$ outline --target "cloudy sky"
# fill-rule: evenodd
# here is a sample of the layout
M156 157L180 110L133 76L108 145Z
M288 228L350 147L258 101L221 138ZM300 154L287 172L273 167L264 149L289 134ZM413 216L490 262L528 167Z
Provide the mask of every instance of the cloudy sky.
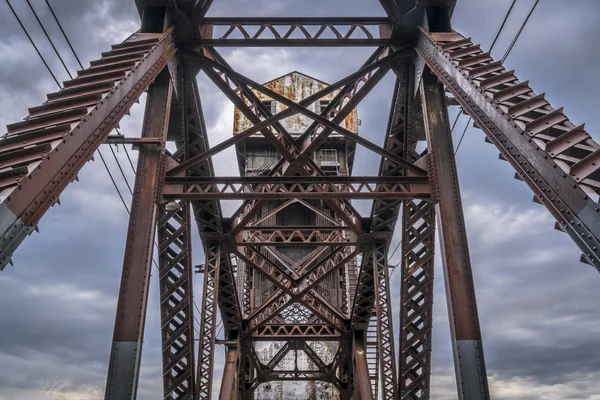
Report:
M567 236L553 230L553 220L544 208L531 202L532 195L523 183L514 180L510 165L497 159L499 154L477 129L469 129L458 155L458 160L491 390L494 399L600 399L600 309L600 275L590 267L579 263L579 252ZM88 163L80 175L81 182L71 185L61 197L62 206L53 208L42 220L39 232L29 237L14 256L15 267L8 267L0 276L0 400L93 400L102 398L112 333L128 216L100 162ZM506 63L539 92L545 92L555 108L562 106L575 124L586 122L591 134L600 128L600 118L595 101L600 85L597 75L600 56L598 48L600 3L596 0L543 0ZM40 104L56 86L3 1L0 5L0 126L22 119L28 107ZM84 65L136 30L140 22L132 0L51 0ZM222 50L232 67L256 80L265 81L296 69L326 81L334 81L356 70L370 54L368 49L277 49L268 52L258 49ZM376 0L217 0L209 15L289 16L354 15L382 16L383 12ZM436 281L433 382L432 398L444 400L456 399L443 280ZM488 49L511 0L459 0L453 27ZM141 400L162 399L157 281L152 282L139 394ZM359 108L362 135L382 143L394 79L389 75ZM212 145L231 136L233 108L205 77L200 76L200 88ZM11 1L60 80L68 79L23 0ZM534 1L520 0L493 54L500 58ZM42 0L32 2L73 72L77 66ZM355 174L376 174L377 157L364 150L357 154ZM125 135L139 135L143 101L120 124ZM232 154L226 152L214 159L219 175L234 175L238 167L230 163ZM131 197L108 148L101 148L129 203ZM202 263L202 249L195 245L194 263ZM461 134L468 118L462 116L455 135ZM122 149L116 154L124 167L128 165ZM399 287L399 273L393 275L393 288ZM125 167L130 184L134 175ZM439 259L437 276L442 277Z

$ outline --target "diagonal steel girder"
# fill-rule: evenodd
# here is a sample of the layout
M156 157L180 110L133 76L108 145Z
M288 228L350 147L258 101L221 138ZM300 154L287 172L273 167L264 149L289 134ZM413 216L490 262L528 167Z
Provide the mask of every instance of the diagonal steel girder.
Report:
M0 152L3 158L3 170L0 176L0 188L2 195L0 210L0 269L4 269L16 249L35 228L42 217L52 205L58 202L60 194L75 179L80 170L104 141L110 132L175 54L173 30L169 30L163 35L140 34L116 45L91 67L82 71L78 77L65 83L65 88L48 96L48 101L42 105L30 109L30 115L26 120L7 126L9 132L0 139ZM102 66L111 55L130 51L133 59L106 73Z
M343 315L339 315L338 311L324 299L316 293L310 292L299 298L298 302L306 307L323 321L336 329L341 329ZM275 264L268 262L267 258L259 257L273 269L267 271L253 260L245 255L239 251L235 251L235 255L249 266L263 275L282 291L286 295L293 296L294 292L294 287L289 280L285 280L281 281L274 276L273 268L280 274L283 275L281 270ZM253 255L260 255L260 252L254 250Z
M361 230L357 226L357 218L353 218L348 215L348 211L353 215L358 215L348 202L339 202L327 200L326 203L335 213L357 232ZM242 206L238 212L233 215L234 225L232 233L238 233L240 229L248 224L260 208L262 202L258 201L251 207L250 211L245 214L241 221L238 221L238 217L241 211L245 209L247 205ZM229 97L233 98L235 91L227 85L222 85L221 79L224 75L228 81L233 82L241 81L238 85L246 85L245 78L240 79L235 73L226 75L224 72L219 77L214 73L209 73L215 80L219 78L218 85L222 90L229 93ZM259 123L261 118L245 105L241 110L252 122ZM315 173L319 173L323 175L319 168L311 161L309 161L310 171L304 168L301 172L307 175L311 175ZM191 51L192 57L197 58L208 59ZM221 71L226 70L231 72L230 68L221 64L217 64L222 66ZM271 116L269 110L263 110L267 118ZM298 151L296 147L292 144L292 151ZM217 54L213 48L210 53ZM285 152L289 156L291 152ZM222 59L218 55L217 59Z
M537 198L557 220L561 229L568 233L581 250L585 261L600 270L600 207L589 195L600 190L600 145L585 131L584 126L575 126L560 109L553 109L544 97L533 92L527 81L523 82L468 39L457 33L430 33L420 30L416 49L429 67L445 85L505 158L517 172L519 178L527 183Z
M277 315L284 309L305 296L323 280L334 272L345 266L347 262L356 256L360 250L355 250L337 262L327 264L323 269L317 268L317 270L301 280L298 285L298 291L292 295L287 294L282 291L278 291L272 296L272 300L268 300L266 305L253 314L255 316L251 318L250 330L255 331Z

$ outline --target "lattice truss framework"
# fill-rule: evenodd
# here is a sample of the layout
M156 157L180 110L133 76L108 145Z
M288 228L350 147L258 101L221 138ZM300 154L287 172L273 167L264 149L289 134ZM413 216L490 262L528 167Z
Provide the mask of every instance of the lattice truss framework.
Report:
M0 139L0 191L0 261L3 269L16 249L102 143L134 143L140 152L106 392L106 399L136 398L155 229L158 241L164 399L211 399L216 343L225 345L226 355L220 399L251 399L255 390L268 382L313 381L325 382L344 399L429 399L430 393L434 239L437 215L460 399L489 399L489 394L455 162L449 133L446 89L485 133L557 221L557 227L569 234L582 251L582 260L599 269L600 207L591 197L600 191L600 147L582 126L576 126L558 109L471 41L451 29L450 20L455 0L380 0L387 18L205 18L212 0L136 1L142 20L142 29L105 53L41 105L30 109L27 119L8 126L8 133ZM215 48L223 46L372 46L376 50L356 72L297 102L233 70ZM200 70L228 97L252 126L217 145L210 147L196 79ZM390 70L397 78L383 147L343 127L342 123ZM311 156L333 134L382 156L377 177L327 176ZM215 177L211 157L258 134L278 153L278 161L259 176ZM402 225L401 300L398 358L395 349L387 251L399 216ZM203 282L197 355L194 348L191 237L191 216L196 220L207 261L199 268ZM145 90L149 91L141 139L109 137L109 133ZM306 226L276 225L277 214L302 206L319 222ZM282 121L298 114L313 121L299 136L287 131ZM229 218L224 218L218 200L243 199L243 205ZM374 199L371 214L365 219L353 208L350 199ZM268 360L256 348L271 342L283 343ZM282 105L284 110L273 113L258 97L265 96ZM304 257L293 260L285 251L286 245L304 249ZM334 98L318 113L309 106L330 94ZM176 142L176 152L167 152L166 141ZM223 323L224 339L217 339L217 325ZM426 151L417 153L417 142L427 142ZM294 368L282 362L292 357Z

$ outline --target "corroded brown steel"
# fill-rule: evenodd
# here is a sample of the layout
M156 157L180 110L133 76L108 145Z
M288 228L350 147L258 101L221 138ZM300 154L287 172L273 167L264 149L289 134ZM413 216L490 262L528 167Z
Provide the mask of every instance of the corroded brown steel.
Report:
M521 82L512 71L507 71L500 62L494 61L490 55L456 32L430 34L422 30L418 39L417 49L427 64L501 152L502 157L508 161L532 190L537 198L549 211L580 248L586 261L600 270L600 207L588 194L600 192L600 146L585 130L583 125L577 126L571 122L561 109L554 109L544 97L533 92L527 81Z
M277 199L284 200L297 198L310 199L385 199L430 198L430 190L427 178L413 177L397 177L364 179L349 177L338 184L334 178L328 178L315 180L310 177L290 177L276 177L272 184L268 179L259 178L255 179L247 178L194 178L188 179L175 177L166 179L162 194L165 200L181 199L190 200L231 199Z
M401 294L398 375L399 399L430 399L431 345L435 236L435 208L432 202L425 200L400 201L396 200L377 200L373 203L371 229L393 232L402 207L401 260L399 264L401 279ZM407 65L394 65L397 78L395 95L389 119L386 146L390 151L402 152L405 158L413 161L424 160L425 156L415 151L418 142L425 139L421 106L415 102L414 91L414 70ZM398 170L385 160L381 162L380 175L399 174Z
M420 167L425 167L422 158L413 151L418 140L422 139L416 129L413 129L415 115L412 94L412 70L409 63L402 60L398 60L391 66L397 76L393 100L384 143L384 148L389 152L400 155L405 159L413 163L419 163ZM370 272L372 259L365 256L362 260L361 272L353 306L354 310L352 317L354 326L367 326L372 316L372 311L374 304L374 297L371 288L373 284L372 274ZM390 241L399 215L402 199L389 197L375 199L372 206L370 228L372 232L377 232ZM408 177L409 173L405 168L384 157L380 162L379 177Z
M214 361L215 356L214 352L216 336L217 314L217 305L219 293L219 278L222 254L221 253L221 245L208 243L205 247L205 253L206 261L204 265L203 275L204 279L201 307L202 312L200 322L199 348L198 353L198 369L196 379L196 399L203 400L212 398L212 392Z
M376 47L389 45L389 20L385 18L337 18L333 17L325 18L251 18L247 17L235 18L203 18L199 22L212 31L220 30L218 37L204 38L188 42L189 45L246 47L309 46L371 46Z
M336 90L340 91L325 109L320 112L323 116L332 114L339 115L344 110L353 110L346 106L349 101L359 95L359 89L367 83L373 76L373 71L396 57L400 57L403 53L384 56L387 50L379 48L367 61L360 70L344 78L301 100L298 104L302 106L307 106ZM256 104L258 110L262 114L264 119L250 128L219 144L212 146L209 150L170 170L166 173L172 175L200 162L230 146L240 142L266 127L272 125L276 122L298 113L292 109L287 109L270 117L270 110L261 108ZM318 125L314 123L295 141L302 143L314 132ZM277 165L273 170L280 170ZM300 148L306 147L301 144Z
M248 86L252 86L256 90L261 89L265 90L264 86L257 83L232 70L216 50L211 49L208 53L210 58L202 54L187 51L187 55L206 64L204 71L232 102L237 105L244 116L254 124L260 124L261 117L268 118L272 117L271 112L258 99L254 93ZM298 154L300 149L289 133L275 123L275 127L279 133L279 138L286 145L282 147L269 129L261 129L262 133L284 158L291 161L294 154ZM241 228L249 223L264 203L261 199L250 203L246 203L233 215L234 224L232 234L238 233ZM348 202L338 202L327 199L325 204L357 232L359 232L357 213ZM307 159L306 164L300 172L304 175L325 175L312 159ZM292 102L296 111L305 110L306 107ZM271 175L280 174L279 165L270 172ZM243 214L243 218L238 223L238 217Z
M369 373L369 368L367 360L366 342L366 338L364 335L364 331L359 330L354 332L354 387L355 389L354 398L358 400L372 400L374 399L372 386Z
M432 336L432 321L435 237L435 204L425 201L414 200L405 202L402 209L401 277L401 297L398 378L400 399L415 400L430 398L431 352Z
M111 51L103 53L102 59L92 61L90 67L79 72L75 79L64 82L64 89L48 95L48 99L42 106L30 108L30 114L24 121L8 125L8 132L0 141L0 151L3 167L0 177L0 189L3 200L0 206L0 269L4 268L19 245L34 228L47 210L58 201L59 196L68 184L76 178L78 173L111 131L171 58L175 52L172 31L163 35L147 34L135 34L122 43L113 46Z
M195 373L194 362L194 334L193 315L191 249L191 218L189 204L181 203L179 209L168 211L162 205L157 226L158 237L159 279L162 343L164 398L168 400L181 399L193 399L194 393L194 377Z
M182 84L180 100L180 106L182 110L184 131L186 139L178 144L178 150L172 155L173 159L183 162L205 151L210 147L195 75L184 65L180 74L182 78ZM220 280L219 284L220 290L218 301L221 314L226 332L237 331L241 326L241 316L240 305L235 287L235 282L233 270L229 257L221 257L221 263ZM205 245L208 240L223 234L223 219L220 203L215 198L206 200L196 200L191 202L201 239ZM212 160L206 159L185 170L188 177L215 177Z
M372 253L368 255L373 258L375 303L377 319L377 339L378 345L380 366L381 398L385 400L397 400L396 367L396 358L394 342L392 309L391 304L391 292L389 284L388 266L387 259L387 242L382 242L372 245Z
M426 70L423 74L420 89L428 147L429 167L439 221L440 241L454 354L455 368L459 397L466 400L489 399L489 393L473 279L455 159L445 100L444 88L430 71Z
M240 351L238 343L233 345L227 345L226 351L225 364L223 368L223 376L221 382L221 387L219 395L219 400L237 400L238 388L239 361L240 357Z
M163 144L161 147L149 146L142 148L139 156L128 231L127 235L120 290L118 299L116 320L108 372L108 376L105 395L105 399L135 399L141 358L153 250L160 178L163 174L162 161L165 150L172 95L172 86L167 72L163 72L149 88L143 126L142 136L160 138Z

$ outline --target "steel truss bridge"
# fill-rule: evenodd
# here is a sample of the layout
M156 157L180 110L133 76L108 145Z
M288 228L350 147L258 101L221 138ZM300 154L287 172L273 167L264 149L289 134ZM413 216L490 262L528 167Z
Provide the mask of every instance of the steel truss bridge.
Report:
M440 239L459 399L490 399L468 246L447 108L449 99L470 115L530 189L582 251L582 260L600 270L600 207L593 199L600 188L600 148L583 126L575 126L566 115L470 40L450 27L455 0L379 0L388 15L382 18L251 18L205 17L212 0L135 0L142 20L140 30L90 64L40 106L32 107L24 120L10 125L0 141L0 257L2 268L103 142L135 144L139 155L105 399L132 399L136 397L155 232L158 241L164 399L211 399L218 315L224 324L226 357L219 399L251 399L258 385L272 381L322 381L335 386L342 399L429 399L430 391L434 237L436 226ZM369 46L375 50L359 70L297 103L233 70L215 48L228 46ZM397 76L383 148L339 125L388 72ZM327 176L309 156L334 133L382 156L378 176ZM196 77L202 70L254 126L210 148ZM265 177L216 177L210 157L257 134L268 141L281 158ZM401 308L399 343L394 342L387 257L396 221L402 225ZM191 249L191 222L196 221L205 251L199 342L194 346ZM328 223L321 226L263 226L260 222L294 203L304 204ZM148 92L141 139L108 135L143 92ZM283 257L273 262L277 246L288 244L317 248L295 266ZM303 351L316 368L284 370L276 366L291 351ZM304 134L293 137L280 122L298 114L314 122ZM268 363L259 359L254 344L263 341L286 342ZM274 290L261 304L251 300L256 276L266 280ZM316 340L339 343L332 360L323 360L310 344ZM223 216L219 200L242 199L244 204L230 219ZM351 206L350 199L374 199L371 214L364 218ZM338 276L338 305L323 295L323 284ZM274 114L257 98L258 92L284 105L286 110ZM318 114L308 106L335 91L335 99ZM264 216L261 211L268 200L280 201L281 206ZM417 142L426 142L426 151L417 152ZM177 150L169 153L166 142L175 142Z

